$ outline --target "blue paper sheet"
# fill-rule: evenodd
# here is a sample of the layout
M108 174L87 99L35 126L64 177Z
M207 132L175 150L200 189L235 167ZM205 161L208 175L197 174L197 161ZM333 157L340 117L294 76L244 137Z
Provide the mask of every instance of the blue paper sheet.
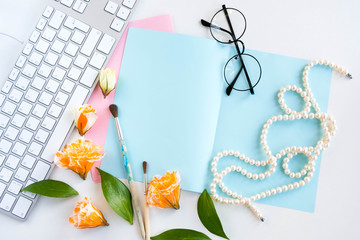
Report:
M263 75L259 84L255 89L255 95L251 95L247 92L234 92L229 96L225 95L225 85L223 79L223 66L233 54L234 48L220 44L212 40L177 34L130 28L114 102L119 106L119 118L127 145L128 152L135 180L143 181L142 168L142 160L149 163L149 176L161 175L168 171L176 170L180 172L182 189L191 191L200 192L211 183L210 163L214 154L225 149L237 150L256 160L265 160L265 155L260 144L260 135L263 125L271 116L283 113L277 102L277 94L280 88L288 84L302 85L301 76L303 68L309 61L269 53L247 50L260 60L263 70ZM272 152L276 152L287 146L313 146L321 136L320 126L317 120L300 120L272 125L269 131L268 140ZM262 203L291 208L310 212L314 211L320 162L320 157L317 161L316 170L311 182L302 188L261 200ZM278 163L278 170L267 181L250 181L241 175L229 174L224 181L229 188L247 195L290 182L280 167L283 163ZM105 147L106 155L101 164L101 168L118 177L126 178L114 123L110 121ZM310 86L322 110L326 111L328 102L331 74L331 70L310 71ZM303 109L303 103L295 95L287 94L285 98L288 105L297 110ZM291 162L290 167L295 170L304 166L304 160L298 157ZM219 168L227 166L235 160L230 158L220 163Z

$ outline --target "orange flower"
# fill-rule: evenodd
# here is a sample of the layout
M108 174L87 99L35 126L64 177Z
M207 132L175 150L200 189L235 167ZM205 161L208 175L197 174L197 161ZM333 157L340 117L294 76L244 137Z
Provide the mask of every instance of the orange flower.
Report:
M96 114L96 110L91 107L93 106L85 104L87 105L80 106L76 108L74 106L73 109L75 120L75 125L78 129L80 135L83 136L94 124L97 118Z
M149 205L156 206L162 208L172 208L179 209L180 185L180 177L177 171L173 171L172 173L167 172L165 175L159 178L155 176L150 182L148 190L147 201Z
M72 170L77 173L85 180L87 175L87 174L93 165L95 161L99 161L104 155L103 153L99 153L104 150L103 147L96 145L90 140L85 140L79 139L69 145L65 145L65 146L62 152L57 152L55 158L55 163L60 167L66 167Z
M101 212L92 204L90 200L89 200L85 197L83 201L78 202L74 210L74 211L73 215L69 218L69 222L75 226L77 228L83 229L86 228L92 228L100 226L107 226L109 225Z

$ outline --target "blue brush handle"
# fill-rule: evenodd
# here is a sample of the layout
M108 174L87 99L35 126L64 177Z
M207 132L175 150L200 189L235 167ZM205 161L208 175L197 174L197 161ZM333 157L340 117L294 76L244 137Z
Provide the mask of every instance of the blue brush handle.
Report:
M137 196L135 184L133 180L133 177L131 167L127 157L127 149L125 143L126 142L122 139L120 142L123 157L123 161L125 169L127 173L127 178L129 183L130 189L130 191L132 195L132 199L134 208L138 221L142 237L145 239L145 230L144 226L143 219L140 209Z

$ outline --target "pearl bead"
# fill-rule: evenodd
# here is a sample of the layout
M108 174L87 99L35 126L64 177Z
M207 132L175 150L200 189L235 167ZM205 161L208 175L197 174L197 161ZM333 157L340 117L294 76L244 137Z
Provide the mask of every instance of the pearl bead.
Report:
M266 171L265 173L265 177L270 177L270 175L271 175L269 171Z
M214 167L210 170L214 173L218 172L217 171L217 168Z
M243 199L241 199L240 202L240 204L244 205L245 204L245 200Z
M265 198L266 196L265 192L261 192L260 194L261 198Z
M241 172L242 169L239 165L236 169L237 172Z
M257 180L259 176L257 174L253 174L252 178L253 180Z
M296 182L292 185L294 185L294 188L298 188L299 187L299 183L297 182Z
M299 183L300 186L304 186L305 185L305 181L303 180L302 179Z
M246 175L247 174L247 170L246 169L242 169L241 172L242 175Z
M289 190L293 190L294 189L294 185L292 184L288 184L288 188Z
M222 191L224 192L228 192L226 191L228 190L226 186L224 186L223 188L222 186Z
M231 166L231 171L235 171L236 170L236 166L234 165Z
M295 173L291 172L289 175L290 178L294 178L295 177Z
M229 202L228 199L223 199L223 203L226 204L230 203Z
M222 154L224 155L222 156L227 156L228 155L228 151L226 150L224 150Z
M240 200L236 199L234 200L234 204L239 205L240 204Z
M295 175L296 178L300 178L301 177L301 173L299 172L298 171Z
M237 198L237 196L238 196L236 192L233 192L232 195L233 198Z
M215 189L211 189L211 193L214 194L216 193L216 190Z
M230 156L234 155L234 150L229 150L229 152L228 152Z
M265 192L266 196L270 196L271 195L271 191L268 190Z
M218 157L214 157L213 160L215 162L216 162L220 159Z
M223 188L224 187L224 183L222 182L220 182L219 185L220 188Z
M232 195L232 191L231 190L227 190L226 194L230 196Z
M252 178L252 173L249 172L246 174L247 178Z
M288 190L288 186L284 185L283 184L282 189L283 191L287 191Z
M217 156L218 158L222 158L223 156L223 154L222 153L218 153Z
M274 189L271 189L271 194L274 195L277 193L276 189L272 188Z
M238 157L240 154L237 150L234 154L235 157Z

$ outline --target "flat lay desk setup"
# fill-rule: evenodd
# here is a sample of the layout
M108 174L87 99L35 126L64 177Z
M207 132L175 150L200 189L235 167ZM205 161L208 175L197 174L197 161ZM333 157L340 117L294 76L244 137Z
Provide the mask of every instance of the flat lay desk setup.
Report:
M63 199L38 197L25 221L19 221L31 196L14 197L17 184L1 189L7 182L36 181L45 177L44 166L52 167L46 157L49 151L56 152L61 144L45 134L51 132L50 122L41 111L48 105L51 120L63 111L55 107L63 105L69 99L70 105L89 99L89 103L98 108L99 124L110 125L102 131L90 131L86 137L105 147L105 158L96 166L120 178L126 178L118 149L115 125L102 105L119 104L119 117L127 142L135 180L143 181L139 162L149 161L149 178L175 170L180 172L182 189L179 210L150 208L151 237L173 228L193 229L204 233L212 239L223 239L208 232L196 214L198 195L205 187L214 194L213 173L223 175L225 187L218 184L217 193L236 197L238 204L221 204L229 201L218 197L215 206L227 236L231 239L359 239L360 192L357 182L360 166L357 149L360 143L357 126L360 110L357 105L360 100L359 90L360 20L357 11L360 7L358 1L229 1L210 0L190 1L140 0L123 2L123 8L119 7L118 1L61 1L66 13L75 17L87 10L95 16L84 24L57 12L39 0L0 0L0 72L1 86L9 86L9 98L4 106L1 121L13 115L26 116L26 104L11 114L11 108L24 97L24 102L33 102L37 111L32 110L33 120L26 122L26 128L31 130L38 118L42 121L33 142L48 144L35 166L29 167L23 159L15 164L8 160L0 162L0 185L0 209L0 239L141 239L138 224L129 225L112 210L104 198L96 170L84 181L71 171L54 167L49 178L67 182L79 192L79 196ZM280 114L289 107L299 112L298 99L292 95L290 104L283 106L285 101L277 101L280 88L290 85L284 92L291 90L301 94L302 72L310 60L325 59L345 68L351 73L351 81L347 72L339 73L323 66L317 66L309 73L309 84L321 112L328 113L336 120L336 132L328 148L319 155L314 172L308 175L312 180L289 184L289 176L295 180L308 172L280 174L286 162L278 161L276 172L263 186L259 181L272 171L252 175L228 164L238 164L233 160L215 165L225 155L234 155L256 166L272 164L248 159L262 160L271 155L270 148L277 159L288 158L290 162L301 158L279 153L285 147L316 145L322 133L305 119L303 124L293 125L289 120L282 125L274 122L285 120ZM76 229L68 221L76 202L87 196L103 213L110 225L91 229ZM96 97L100 92L89 94L95 86L89 79L106 63L110 67L121 67L118 88L104 100ZM38 79L48 79L46 66L35 74L31 89L44 89L36 103L30 92L21 92L27 78L32 79L38 65L53 66L64 47L64 57L59 57L58 67L47 84ZM230 15L236 37L229 41L219 29L226 20L221 10L223 4L234 10ZM11 149L12 132L7 128L0 143L1 156L17 155L18 144ZM239 204L242 200L234 191L256 199L265 198L253 204L261 211L261 217L250 205ZM231 87L236 71L236 63L244 60L246 73ZM308 154L302 147L290 150L296 155ZM29 176L21 176L20 169L31 169ZM13 132L20 128L16 124L20 118L10 120L15 126ZM75 130L66 142L78 138ZM13 177L5 174L13 168L17 171ZM37 148L28 142L31 155ZM264 217L264 223L255 218L249 208L260 218ZM41 33L41 37L34 35L34 25ZM66 75L66 79L58 91L58 83ZM136 183L137 191L142 192L142 184ZM74 90L72 79L80 82ZM62 119L57 124L69 128ZM23 142L27 135L21 133L19 139ZM45 94L54 95L53 103ZM74 100L74 94L84 100ZM39 16L46 20L40 24ZM240 58L231 56L242 53ZM296 190L288 191L289 185ZM65 7L75 9L68 12ZM235 91L242 88L249 91Z

